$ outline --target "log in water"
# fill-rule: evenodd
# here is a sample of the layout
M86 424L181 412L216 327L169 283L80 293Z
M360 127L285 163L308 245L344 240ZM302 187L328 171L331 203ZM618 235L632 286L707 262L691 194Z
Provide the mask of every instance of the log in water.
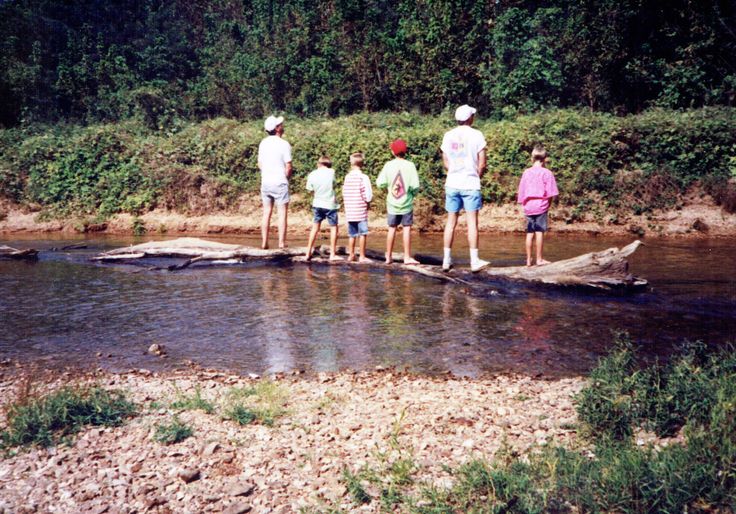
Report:
M610 248L602 251L589 253L541 266L489 267L477 273L459 269L443 272L438 264L439 260L432 256L416 255L419 265L405 265L398 262L388 265L382 262L383 255L371 251L368 256L378 260L368 263L337 261L338 264L362 267L368 266L402 270L427 276L444 282L468 284L501 279L536 284L544 284L556 286L573 286L607 290L637 290L647 285L647 281L629 274L627 257L636 251L642 242L637 240L622 248ZM112 250L95 256L94 260L106 262L130 262L149 257L164 258L188 258L184 263L167 267L171 271L185 268L197 262L287 261L305 263L313 262L334 264L327 259L328 249L324 246L318 248L310 261L306 260L306 247L278 249L264 249L204 240L197 238L180 238L175 240L155 241ZM402 261L402 254L394 254L394 261ZM344 255L346 248L340 247L338 253Z

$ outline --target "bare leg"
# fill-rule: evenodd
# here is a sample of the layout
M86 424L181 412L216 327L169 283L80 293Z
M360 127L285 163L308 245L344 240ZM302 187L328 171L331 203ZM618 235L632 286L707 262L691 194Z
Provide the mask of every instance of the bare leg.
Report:
M536 242L536 264L541 265L550 264L550 262L542 258L543 252L543 242L544 232L536 232L535 235L537 239Z
M458 219L458 213L448 213L447 220L444 232L444 248L451 248L453 244L454 234Z
M478 211L471 211L466 213L466 219L468 230L467 236L470 249L478 249L479 234L478 233Z
M288 210L288 203L277 205L278 213L278 226L279 244L279 248L286 248L286 234L287 230Z
M454 238L454 234L458 219L460 213L448 213L445 227L443 241L444 245L443 252L443 260L442 269L445 271L449 271L452 265L451 250Z
M359 262L370 262L370 259L367 258L365 253L367 241L367 237L366 235L362 235L358 237L360 238L359 244L360 248L360 255Z
M478 231L478 211L472 211L470 212L466 212L466 216L468 229L468 239L471 264L471 271L476 272L488 266L490 262L480 259L478 255L479 229Z
M338 226L336 225L330 227L330 260L342 260L336 253L336 249L338 234Z
M348 247L348 261L354 261L355 259L355 253L356 237L351 237L349 238Z
M312 256L314 246L316 237L320 229L321 222L314 222L309 235L307 250L306 256L306 260L310 260Z
M526 266L529 267L532 265L532 249L534 234L533 232L528 232L526 235L525 250L526 248Z
M269 247L268 238L269 240L269 235L270 221L273 208L273 202L269 203L265 201L263 203L263 214L261 227L262 243L261 248L266 249Z
M411 226L403 226L403 245L404 253L403 251L404 264L420 264L417 260L413 258L411 250Z
M392 256L395 238L396 231L396 227L389 227L387 235L386 245L385 264L392 264Z

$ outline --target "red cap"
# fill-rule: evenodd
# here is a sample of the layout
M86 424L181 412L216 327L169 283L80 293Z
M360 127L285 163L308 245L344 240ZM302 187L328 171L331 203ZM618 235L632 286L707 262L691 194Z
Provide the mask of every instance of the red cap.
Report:
M407 143L401 139L397 139L390 144L390 148L394 154L401 154L407 152Z

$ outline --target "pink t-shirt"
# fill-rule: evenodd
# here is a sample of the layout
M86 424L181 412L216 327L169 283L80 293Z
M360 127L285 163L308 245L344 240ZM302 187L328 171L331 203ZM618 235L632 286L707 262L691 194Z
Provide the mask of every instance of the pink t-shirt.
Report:
M518 191L517 202L523 205L525 215L537 215L546 212L549 208L551 198L559 194L554 176L551 171L537 164L523 172Z

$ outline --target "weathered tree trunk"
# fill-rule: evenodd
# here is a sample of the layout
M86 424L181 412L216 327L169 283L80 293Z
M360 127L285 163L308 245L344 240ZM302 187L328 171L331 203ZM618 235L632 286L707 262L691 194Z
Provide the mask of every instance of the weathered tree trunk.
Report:
M637 249L641 242L636 240L622 249L612 248L603 251L590 253L542 266L528 267L491 267L476 273L460 269L442 272L439 266L440 260L432 256L416 255L419 265L403 265L401 253L394 253L394 264L387 265L383 262L384 254L370 250L366 256L375 260L370 263L351 263L340 261L344 264L358 267L367 266L412 272L446 282L474 285L502 280L563 286L579 286L607 290L632 290L646 286L646 280L632 276L628 271L627 257ZM92 259L100 261L130 261L150 257L176 257L189 259L183 263L169 266L169 270L183 269L197 262L206 261L216 262L221 261L236 262L250 260L284 260L306 263L306 247L268 250L209 241L196 238L181 238L175 240L146 243L102 253ZM309 262L336 263L327 259L330 250L325 246L320 246ZM339 247L338 254L345 255L345 247Z
M4 246L0 246L0 259L4 258L8 259L29 260L34 260L38 258L38 251L34 249L25 249L21 250L6 246L2 245Z

